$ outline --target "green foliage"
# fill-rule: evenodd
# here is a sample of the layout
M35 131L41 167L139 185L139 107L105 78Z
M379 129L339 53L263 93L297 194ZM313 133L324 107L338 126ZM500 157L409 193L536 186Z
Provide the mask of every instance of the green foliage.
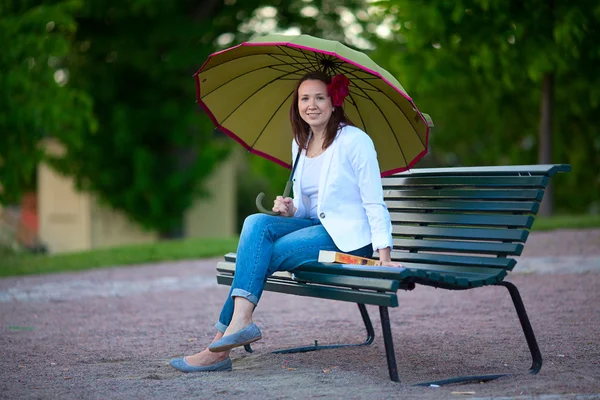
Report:
M275 197L283 194L286 184L289 179L291 171L280 166L266 159L250 153L245 152L241 159L243 160L239 164L237 174L237 220L238 224L237 228L240 232L244 221L247 216L258 212L256 205L256 198L259 193L264 192L265 196L263 200L263 206L268 209L272 208Z
M94 112L100 122L98 132L82 131L80 136L65 142L69 150L68 160L53 164L65 173L75 176L79 187L98 194L109 205L125 212L135 221L146 227L168 232L178 228L184 212L198 196L206 194L202 187L205 179L226 156L234 141L215 140L213 125L194 103L195 87L192 76L212 52L266 29L312 26L311 31L333 29L339 17L332 6L316 20L300 16L303 1L282 1L277 2L279 12L272 7L266 12L264 6L273 6L272 2L254 0L245 2L207 0L201 1L179 0L174 1L138 0L123 2L119 0L89 0L76 19L79 25L69 66L74 84L90 93L94 99Z
M35 169L41 157L37 144L44 137L56 137L67 149L65 156L49 158L51 165L61 173L74 177L79 188L97 195L100 201L127 214L130 218L146 228L157 229L166 235L177 231L184 213L194 199L205 194L204 183L207 177L236 144L215 134L213 125L195 103L195 87L192 75L212 52L247 39L252 35L294 28L301 32L342 40L346 29L359 29L367 23L364 15L356 23L340 22L340 11L351 16L364 5L364 0L350 0L342 7L328 0L305 1L301 0L226 0L177 1L143 0L122 1L112 0L23 0L0 0L0 38L10 46L0 56L0 66L11 73L0 77L2 85L0 119L0 130L11 134L0 137L0 164L4 165L0 177L6 194L15 198L34 183ZM284 169L257 161L254 168L266 173L266 191L280 184L279 176L288 175ZM69 82L57 85L53 76L58 69Z
M399 78L421 109L431 114L436 126L430 138L431 157L440 165L484 165L536 163L540 114L541 82L545 73L554 74L555 91L553 162L572 164L574 170L562 178L555 188L558 209L565 211L590 211L600 204L600 80L596 66L600 64L600 48L596 40L600 33L600 4L591 0L569 1L493 1L475 0L414 2L409 0L381 1L392 21L394 40L381 41L373 56Z
M219 256L236 250L238 238L192 238L194 239L164 241L157 243L117 247L74 253L66 253L54 255L34 255L28 254L10 255L4 254L0 261L0 276L15 276L35 274L80 271L104 267L112 267L157 262L164 262L191 259L196 259Z
M83 130L94 131L95 122L92 116L92 105L90 97L84 92L74 88L68 82L68 72L64 68L64 61L71 51L71 38L77 27L73 15L79 7L78 1L64 1L54 4L26 1L0 1L0 42L4 44L0 56L0 151L0 189L0 204L17 203L23 192L35 188L36 167L44 155L39 142L48 135L60 138L76 135Z
M165 2L140 0L128 2L89 0L76 18L79 24L69 65L74 84L91 94L94 99L94 112L100 122L98 132L82 131L79 136L65 141L69 151L67 160L53 164L60 170L75 177L79 188L98 194L100 199L112 207L125 212L140 225L167 233L180 227L184 212L198 196L207 195L202 183L227 155L229 143L214 138L214 128L194 103L195 91L192 74L214 48L213 42L223 28L235 21L219 22L225 16L220 13L227 9L222 3L181 1Z

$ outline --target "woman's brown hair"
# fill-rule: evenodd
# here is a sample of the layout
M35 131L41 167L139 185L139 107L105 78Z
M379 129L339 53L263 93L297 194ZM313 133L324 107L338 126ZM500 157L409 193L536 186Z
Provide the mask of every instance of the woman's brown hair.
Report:
M310 126L301 117L298 107L299 96L298 89L303 82L309 80L318 80L324 83L328 86L331 82L332 78L323 72L317 71L310 72L303 76L297 83L293 95L292 103L290 109L290 118L293 134L295 139L298 144L300 149L307 149L310 131ZM354 125L345 115L343 106L335 107L331 116L325 129L325 138L323 144L323 149L328 148L335 138L342 125Z

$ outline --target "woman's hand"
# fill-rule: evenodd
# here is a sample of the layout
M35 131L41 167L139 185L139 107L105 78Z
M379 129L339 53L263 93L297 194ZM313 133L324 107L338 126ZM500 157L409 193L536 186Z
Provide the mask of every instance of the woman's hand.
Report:
M403 267L402 263L391 261L391 254L390 247L386 247L386 248L379 249L378 251L380 258L380 265L382 266L399 267Z
M273 211L278 213L283 216L292 217L295 213L295 209L292 198L289 197L277 196L274 202Z

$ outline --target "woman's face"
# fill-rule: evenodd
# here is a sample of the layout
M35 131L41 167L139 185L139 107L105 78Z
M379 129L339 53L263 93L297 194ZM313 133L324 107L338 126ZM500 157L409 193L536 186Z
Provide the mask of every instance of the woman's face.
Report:
M322 132L325 128L333 112L332 102L328 94L326 84L319 80L306 80L299 86L298 93L298 107L301 117L311 128L315 132Z

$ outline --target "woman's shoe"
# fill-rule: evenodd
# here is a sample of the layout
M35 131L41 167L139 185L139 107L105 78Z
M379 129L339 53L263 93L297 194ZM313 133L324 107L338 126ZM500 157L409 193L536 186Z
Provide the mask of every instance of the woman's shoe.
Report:
M261 339L262 335L260 329L252 322L248 327L244 328L237 332L223 337L219 340L213 343L208 346L209 351L214 352L220 352L232 349L232 348L246 345Z
M232 371L232 362L230 357L228 357L224 360L207 366L194 366L190 365L186 362L185 357L181 358L177 358L170 361L170 365L176 369L183 372L198 372L221 371Z

